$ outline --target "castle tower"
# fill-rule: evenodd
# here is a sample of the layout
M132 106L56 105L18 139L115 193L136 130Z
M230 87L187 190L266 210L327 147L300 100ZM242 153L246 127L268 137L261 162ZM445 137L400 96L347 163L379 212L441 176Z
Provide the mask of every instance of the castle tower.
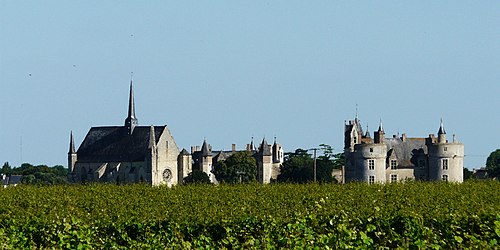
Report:
M125 121L125 126L127 130L127 132L130 136L133 132L134 128L138 125L138 121L135 114L135 107L134 100L133 85L132 81L131 79L130 86L129 100L128 111L128 115Z
M210 178L211 182L215 182L215 178L211 171L212 171L212 154L211 149L207 143L206 140L203 141L201 152L201 158L200 162L201 170L207 174Z
M354 147L354 151L353 156L355 176L355 180L371 183L386 183L386 164L387 148L384 143L364 143L362 144L356 144Z
M280 168L282 164L284 161L284 151L281 145L277 143L276 136L272 147L273 160L272 164L271 179L276 180L277 180L278 176L279 175L281 170Z
M75 170L75 165L77 161L77 154L75 148L73 135L71 130L70 135L70 144L68 154L68 181L72 182L74 181L73 176L73 174Z
M464 149L464 145L455 140L449 144L446 140L446 133L442 121L438 133L438 141L428 140L428 146L429 170L429 180L434 181L440 181L438 180L457 182L463 182L463 167Z
M192 157L186 149L183 149L180 153L178 157L178 183L182 183L183 179L187 176L192 172Z
M273 163L282 163L284 159L284 153L283 149L281 145L277 143L276 138L275 136L274 142L272 147Z
M268 145L266 140L264 137L256 155L257 167L257 181L260 183L265 184L270 183L272 172L272 166L273 168L272 159L272 154L270 145Z

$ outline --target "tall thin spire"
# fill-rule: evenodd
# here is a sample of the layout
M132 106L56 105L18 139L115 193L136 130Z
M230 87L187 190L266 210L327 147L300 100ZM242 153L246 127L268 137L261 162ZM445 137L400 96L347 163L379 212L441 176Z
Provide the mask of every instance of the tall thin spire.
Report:
M380 121L378 131L383 131L383 127L382 120L380 117Z
M135 114L134 94L133 89L133 82L131 78L130 85L129 101L128 110L128 115L125 121L125 126L127 129L128 134L131 135L133 132L134 128L138 125L138 121Z
M71 130L70 135L70 139L69 154L73 154L76 153L74 142L74 140L73 135Z

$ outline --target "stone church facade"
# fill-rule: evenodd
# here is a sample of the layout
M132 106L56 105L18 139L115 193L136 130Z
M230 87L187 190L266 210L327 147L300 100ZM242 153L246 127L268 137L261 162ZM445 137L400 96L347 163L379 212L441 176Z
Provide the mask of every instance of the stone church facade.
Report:
M431 134L425 138L409 138L404 134L390 138L385 138L385 133L381 123L373 138L368 131L363 132L360 122L357 117L345 124L344 137L345 169L345 182L358 181L372 183L381 183L396 182L410 179L426 181L442 181L463 182L463 172L464 144L457 141L454 134L451 142L447 140L446 133L442 121L437 136Z
M180 151L167 125L161 126L139 126L135 111L133 84L131 80L129 98L128 115L123 126L92 127L78 149L76 151L72 132L70 136L70 145L68 155L69 180L76 183L89 182L102 182L125 183L146 182L152 185L166 185L171 186L182 182L183 178L195 169L205 172L215 184L217 181L212 173L213 165L218 161L225 159L235 152L235 144L232 151L212 151L212 147L204 140L202 147L191 147L191 154L185 149ZM257 180L261 183L268 183L279 175L279 167L283 161L283 148L278 144L268 145L265 138L258 149L253 148L253 140L246 150L251 151L257 162Z

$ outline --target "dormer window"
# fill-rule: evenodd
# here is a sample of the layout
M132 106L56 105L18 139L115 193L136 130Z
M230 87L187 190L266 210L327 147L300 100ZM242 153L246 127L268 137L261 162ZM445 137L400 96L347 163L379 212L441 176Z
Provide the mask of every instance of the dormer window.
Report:
M396 170L397 168L397 160L394 160L394 159L390 161L390 164L391 170Z

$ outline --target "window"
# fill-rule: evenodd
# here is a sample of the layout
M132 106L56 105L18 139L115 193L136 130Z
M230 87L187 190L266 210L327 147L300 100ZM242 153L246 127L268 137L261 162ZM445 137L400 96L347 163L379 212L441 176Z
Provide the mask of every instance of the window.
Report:
M426 164L426 160L424 159L419 159L418 162L418 167L420 168L424 168Z
M442 180L444 181L448 181L448 175L442 175Z
M391 170L396 170L397 168L397 160L390 160L390 164Z
M370 152L373 152L373 148L370 148Z
M391 174L390 178L391 176L391 183L393 183L397 182L397 175L395 174Z
M443 159L442 162L442 169L444 170L448 170L448 159Z
M354 137L354 144L357 144L357 137Z
M447 151L447 147L444 147L444 151L446 152Z
M369 176L369 184L373 184L375 181L375 176Z
M375 167L374 161L375 160L371 159L369 160L368 161L368 166L369 170L374 170L374 165Z

